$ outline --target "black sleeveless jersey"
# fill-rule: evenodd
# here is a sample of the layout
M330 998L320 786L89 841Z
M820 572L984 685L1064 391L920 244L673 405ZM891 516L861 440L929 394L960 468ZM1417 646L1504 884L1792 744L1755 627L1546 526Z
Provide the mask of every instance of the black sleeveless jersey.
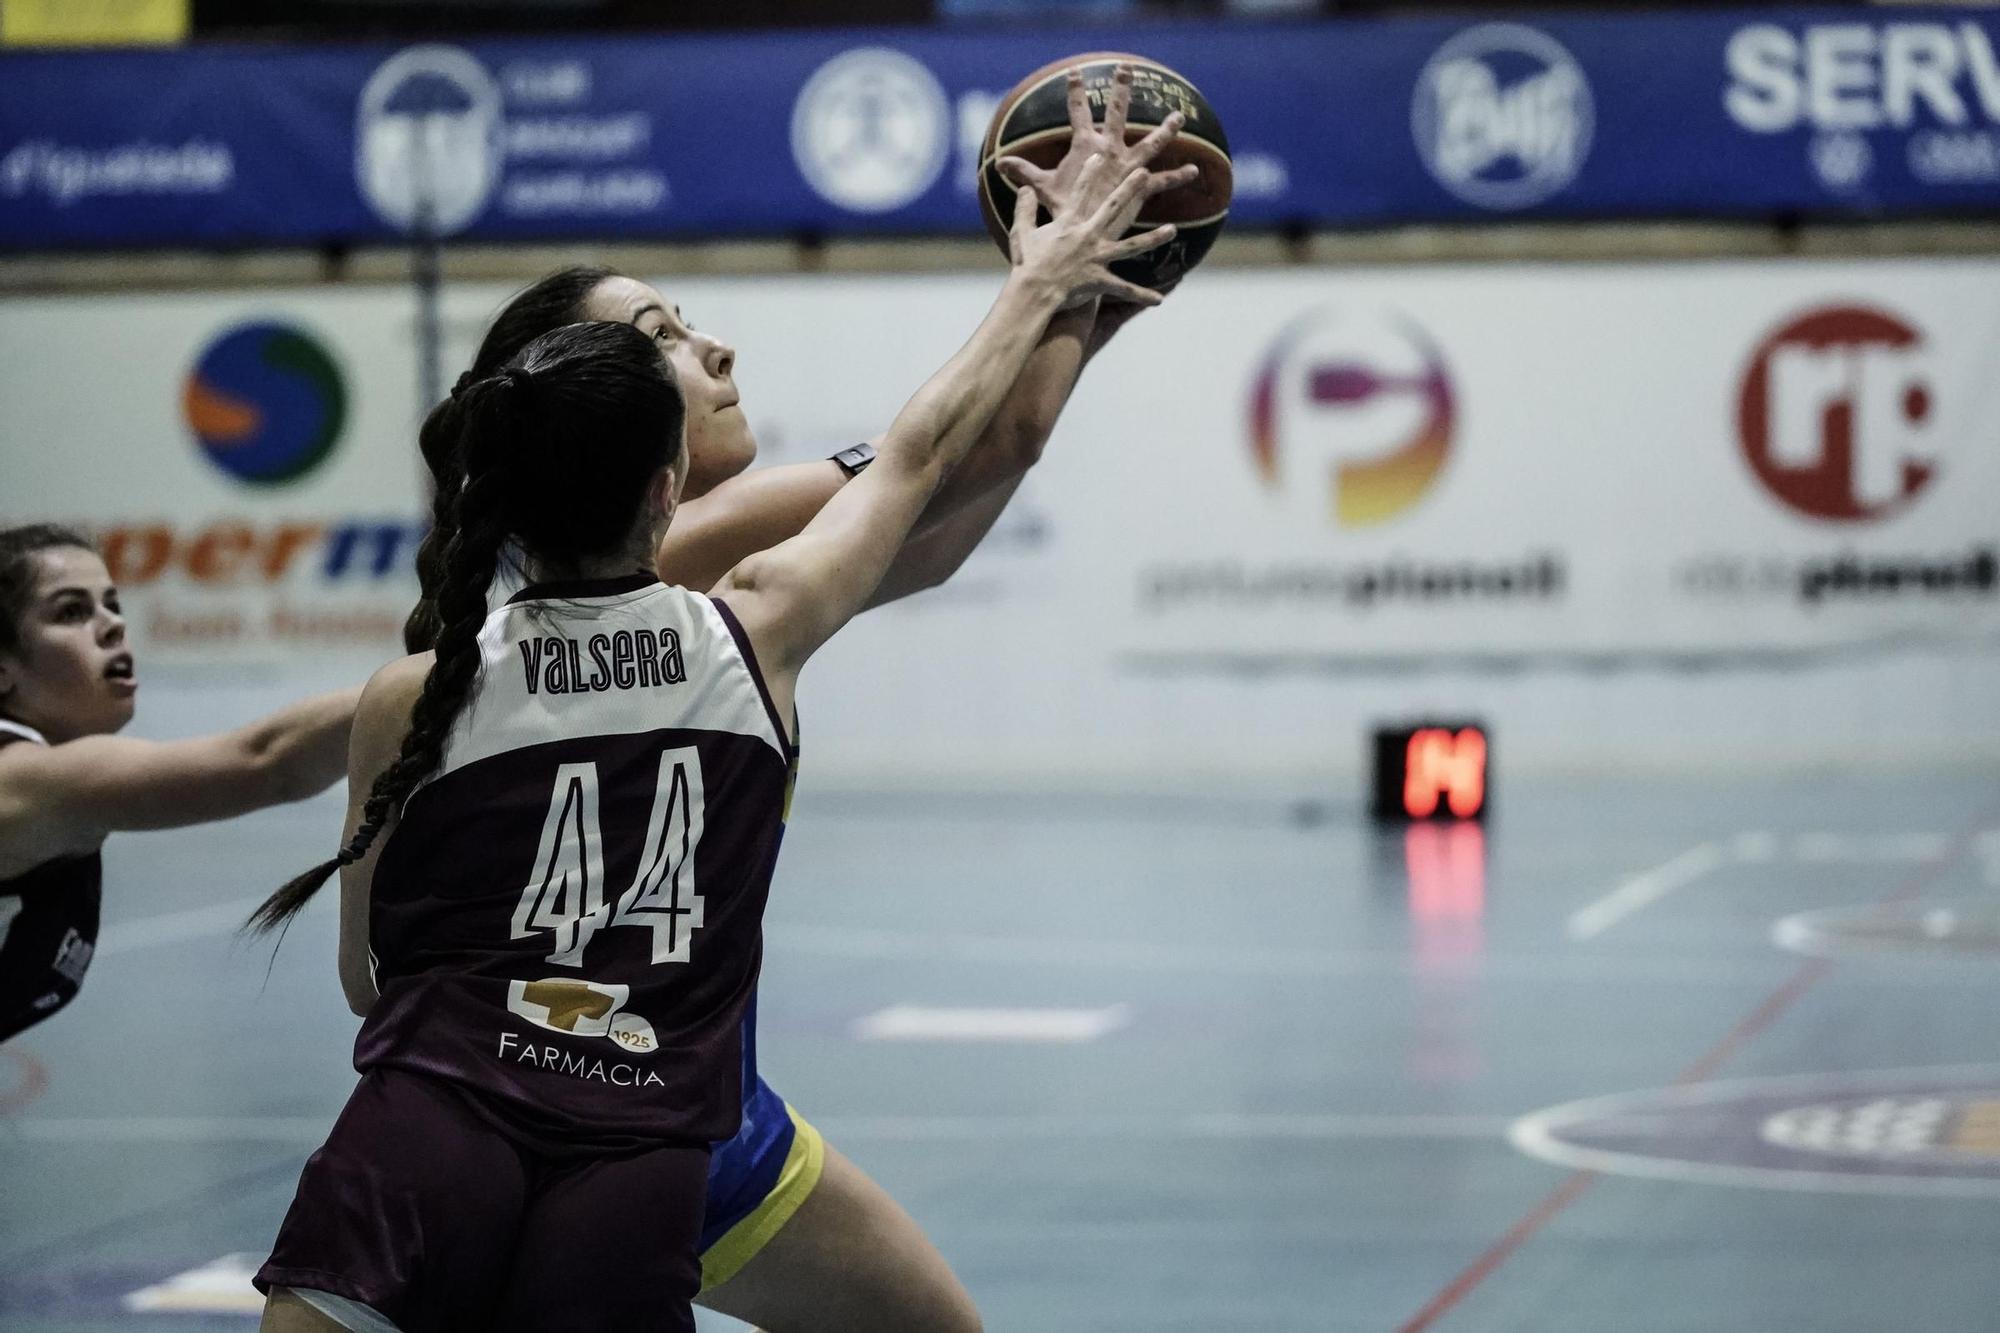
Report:
M741 1120L742 1028L761 964L761 919L781 838L793 754L745 637L724 604L641 576L525 588L488 617L480 637L481 675L448 740L438 772L410 796L375 865L368 927L380 996L357 1038L355 1067L396 1066L455 1082L509 1126L561 1148L613 1151L660 1141L712 1142L730 1138Z
M101 855L94 853L48 861L13 879L0 881L0 1043L54 1014L76 996L95 949L101 905ZM0 746L20 742L47 744L39 732L0 719Z

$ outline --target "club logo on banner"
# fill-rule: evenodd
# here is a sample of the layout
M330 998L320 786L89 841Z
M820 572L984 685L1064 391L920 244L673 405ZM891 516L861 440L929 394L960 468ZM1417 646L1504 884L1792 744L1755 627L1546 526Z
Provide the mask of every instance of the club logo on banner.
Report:
M1415 322L1397 312L1365 317L1321 310L1298 317L1277 334L1253 382L1248 405L1249 448L1259 476L1271 491L1287 491L1287 468L1310 479L1290 488L1326 498L1326 508L1341 526L1369 527L1398 517L1428 493L1448 460L1455 430L1456 406L1449 372L1439 348ZM1331 458L1326 493L1315 485L1321 460Z
M794 106L790 134L793 156L808 185L828 201L855 212L874 214L902 208L929 190L944 169L951 146L951 107L939 82L920 61L888 48L859 48L835 57L816 70L804 85Z
M1587 78L1565 47L1542 31L1516 24L1494 23L1462 31L1439 48L1418 76L1411 109L1415 143L1431 175L1454 196L1478 207L1501 211L1527 208L1554 197L1574 181L1591 149L1595 109Z
M1738 392L1737 421L1741 448L1754 474L1770 494L1795 511L1816 519L1840 522L1879 520L1909 505L1930 485L1938 471L1926 438L1934 407L1923 336L1914 325L1885 311L1856 305L1821 307L1793 319L1767 337L1753 353Z
M477 59L451 46L425 45L404 50L379 67L361 91L357 116L357 174L364 197L377 213L401 230L447 236L463 230L482 214L499 180L502 162L502 100L499 87Z
M342 375L329 353L313 338L291 325L258 321L229 329L207 344L183 383L183 415L207 459L233 478L254 485L280 485L296 481L316 469L333 451L346 420L347 396Z

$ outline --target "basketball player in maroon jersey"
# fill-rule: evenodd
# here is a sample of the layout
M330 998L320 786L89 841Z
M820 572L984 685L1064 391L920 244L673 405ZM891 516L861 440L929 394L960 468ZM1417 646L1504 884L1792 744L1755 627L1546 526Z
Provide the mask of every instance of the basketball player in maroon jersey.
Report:
M467 385L434 651L392 662L363 693L351 755L348 836L338 855L279 889L257 915L265 927L289 919L337 869L342 876L342 979L364 1023L355 1051L362 1079L324 1147L309 1161L271 1259L258 1274L271 1330L364 1327L382 1318L408 1333L437 1329L690 1329L710 1143L730 1137L741 1115L742 1031L761 956L761 918L790 788L792 696L800 667L875 591L926 505L981 432L1059 309L1105 293L1148 305L1161 298L1113 276L1105 266L1170 240L1171 227L1120 240L1149 180L1135 169L1097 206L1036 226L1036 192L1024 187L1011 231L1014 267L986 321L896 417L874 463L791 539L735 565L707 597L659 582L652 565L688 471L681 393L652 341L622 322L571 325L538 338L496 376ZM488 594L507 551L521 551L529 586L489 613ZM1085 198L1106 166L1097 158L1079 176Z
M981 1324L973 1300L915 1221L863 1170L835 1149L764 1080L756 1063L754 998L746 1019L743 1121L733 1138L713 1145L702 1239L703 1288L698 1302L777 1333L836 1333L892 1328L911 1333L976 1333ZM541 333L584 318L631 323L660 342L687 399L689 468L680 506L657 556L663 579L689 587L708 587L737 561L796 534L864 466L867 450L846 451L826 461L745 471L757 452L733 377L736 349L685 322L678 308L650 286L604 269L574 268L550 274L507 303L483 339L467 380L490 376ZM1046 443L1083 367L1140 305L1105 300L1058 313L972 450L941 487L870 601L877 605L944 582L985 535ZM1077 205L1076 178L1091 155L1102 154L1112 166L1109 182L1153 161L1180 127L1177 118L1132 145L1124 141L1132 75L1119 70L1096 122L1080 76L1069 79L1071 150L1055 170L1020 172L1056 212ZM427 419L420 441L441 501L419 562L426 590L405 634L412 653L432 647L437 625L434 596L452 523L445 502L457 486L458 404L449 401ZM1195 172L1191 167L1150 177L1148 195L1184 184Z
M0 530L0 1042L49 1017L75 997L96 946L101 895L101 845L113 831L178 827L218 820L315 794L342 776L358 689L313 698L233 732L169 743L116 737L135 714L138 681L116 587L87 537L49 524Z

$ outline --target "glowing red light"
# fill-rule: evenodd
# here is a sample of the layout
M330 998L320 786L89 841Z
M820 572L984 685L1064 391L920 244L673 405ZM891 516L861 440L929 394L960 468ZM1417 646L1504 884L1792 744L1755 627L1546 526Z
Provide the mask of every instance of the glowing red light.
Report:
M1486 799L1487 738L1479 728L1466 727L1455 734L1444 728L1422 728L1412 733L1407 744L1404 769L1403 809L1411 818L1422 819L1435 815L1442 799L1456 818L1472 818L1480 812Z

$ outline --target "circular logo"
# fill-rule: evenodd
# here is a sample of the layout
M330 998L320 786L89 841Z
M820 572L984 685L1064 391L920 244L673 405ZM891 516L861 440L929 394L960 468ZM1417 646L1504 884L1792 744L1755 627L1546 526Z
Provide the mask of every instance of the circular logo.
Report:
M1972 1067L1730 1081L1614 1096L1559 1106L1524 1117L1510 1129L1509 1138L1519 1151L1570 1168L1661 1179L1825 1192L2000 1197L2000 1067Z
M334 449L346 419L348 394L336 363L319 343L291 325L258 321L229 328L206 347L183 383L183 411L187 424L211 462L240 481L267 486L295 481L319 466Z
M357 177L363 197L384 220L402 230L445 236L463 230L481 213L496 186L501 166L502 99L498 86L474 56L453 46L423 45L404 50L378 67L361 92L357 116Z
M659 1045L655 1030L646 1018L632 1013L621 1013L611 1020L608 1036L623 1047L636 1053L649 1053L658 1049Z
M1441 46L1419 74L1413 99L1412 122L1416 145L1431 175L1451 194L1475 206L1497 210L1524 209L1554 196L1575 178L1589 152L1594 124L1593 98L1582 70L1562 45L1540 31L1517 24L1495 22L1460 32Z
M1878 309L1846 304L1814 310L1796 318L1768 336L1754 351L1739 389L1737 411L1740 446L1755 476L1774 497L1798 512L1817 519L1841 521L1877 520L1905 506L1929 485L1937 470L1922 441L1935 410L1920 332L1908 322Z
M797 165L811 187L830 202L858 213L881 213L904 206L928 190L945 167L950 141L950 108L943 89L923 63L887 48L860 48L833 58L813 73L799 94L791 121L791 145Z
M1454 435L1455 405L1452 385L1441 353L1421 328L1402 314L1360 315L1315 310L1290 322L1275 338L1253 381L1248 404L1249 447L1259 475L1269 489L1287 493L1287 458L1330 458L1325 492L1318 488L1316 466L1307 466L1311 508L1330 513L1341 526L1360 527L1382 523L1406 511L1428 492L1447 461Z

